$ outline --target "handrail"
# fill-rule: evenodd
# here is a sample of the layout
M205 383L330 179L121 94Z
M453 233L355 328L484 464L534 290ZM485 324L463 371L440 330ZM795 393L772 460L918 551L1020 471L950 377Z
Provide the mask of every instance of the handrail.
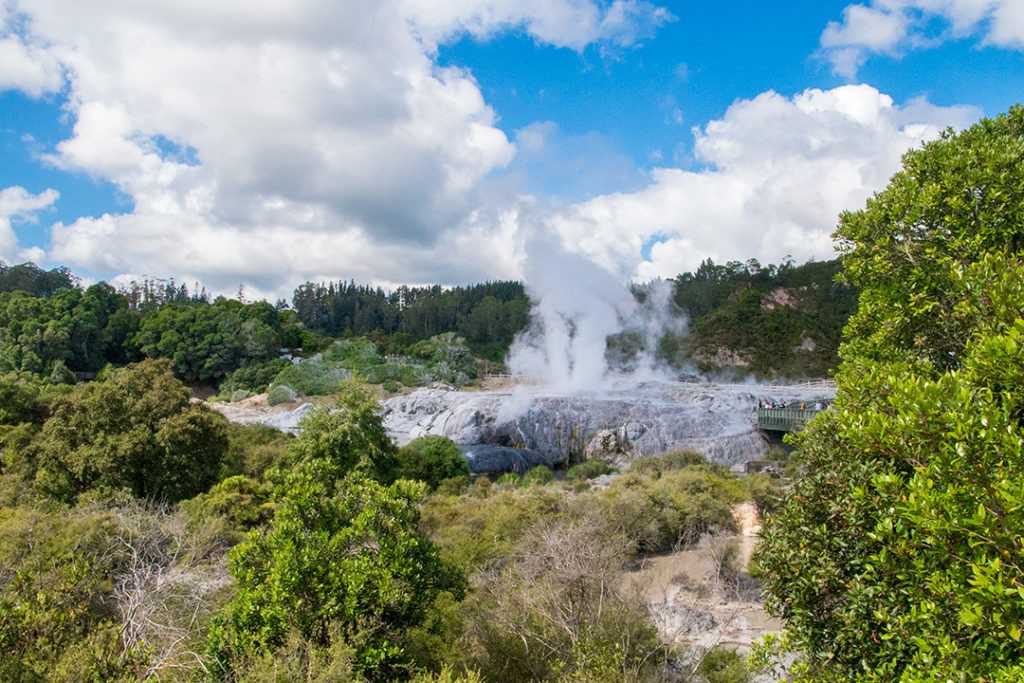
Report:
M760 429L772 431L797 431L803 428L807 422L828 406L821 402L821 409L813 407L808 408L790 407L774 408L760 407L757 411L757 422Z

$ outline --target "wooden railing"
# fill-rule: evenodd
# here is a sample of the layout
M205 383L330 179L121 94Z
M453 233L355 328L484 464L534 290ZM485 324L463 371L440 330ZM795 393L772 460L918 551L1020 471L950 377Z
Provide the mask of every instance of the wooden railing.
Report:
M762 407L757 410L758 428L769 431L776 431L791 432L798 431L804 428L805 424L826 406L822 403L820 408L810 407L786 407L770 408Z

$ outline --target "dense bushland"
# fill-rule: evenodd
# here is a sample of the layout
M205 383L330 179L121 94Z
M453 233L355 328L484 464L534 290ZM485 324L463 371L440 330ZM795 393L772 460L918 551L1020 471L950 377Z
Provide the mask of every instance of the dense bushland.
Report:
M444 437L425 437L397 449L383 428L380 406L365 386L348 381L337 398L338 410L319 409L306 416L299 436L232 424L188 399L166 360L151 360L104 373L94 382L52 394L21 376L10 377L11 407L6 413L0 495L0 668L5 680L126 680L359 680L482 681L680 680L672 666L687 655L661 643L642 598L621 581L621 572L642 555L687 545L706 532L731 527L730 503L751 497L744 483L690 452L645 459L605 488L589 488L582 474L563 484L536 473L505 485L470 479L457 447Z

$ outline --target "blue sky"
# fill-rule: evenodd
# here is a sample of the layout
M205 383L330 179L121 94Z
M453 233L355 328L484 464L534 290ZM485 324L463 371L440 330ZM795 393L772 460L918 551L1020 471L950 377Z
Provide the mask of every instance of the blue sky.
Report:
M901 153L948 126L961 128L1019 102L1024 81L1024 6L1015 0L900 0L756 2L609 0L382 0L378 3L154 0L143 5L126 0L0 0L0 260L68 266L86 278L123 282L144 276L203 282L214 291L235 292L242 283L253 296L282 297L306 279L350 279L375 284L464 283L523 275L532 244L553 242L623 280L671 277L703 261L829 258L836 215L857 208L897 170Z

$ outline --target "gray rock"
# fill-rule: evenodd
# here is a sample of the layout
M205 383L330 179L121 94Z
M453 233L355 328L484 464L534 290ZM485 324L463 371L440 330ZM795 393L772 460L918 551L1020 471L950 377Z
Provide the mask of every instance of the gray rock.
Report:
M602 459L618 466L634 458L684 448L702 452L709 460L729 465L762 458L769 448L766 438L756 427L757 400L812 400L816 397L834 395L834 388L827 385L807 386L714 385L703 383L650 382L622 386L606 392L564 396L524 390L497 392L463 392L424 388L408 395L384 401L385 424L399 445L424 434L444 434L460 445L489 444L538 453L548 463L573 462L587 458Z
M532 450L489 444L472 444L461 446L461 450L468 463L473 474L494 476L509 472L521 474L538 465L544 465L550 467L556 464L552 459Z

